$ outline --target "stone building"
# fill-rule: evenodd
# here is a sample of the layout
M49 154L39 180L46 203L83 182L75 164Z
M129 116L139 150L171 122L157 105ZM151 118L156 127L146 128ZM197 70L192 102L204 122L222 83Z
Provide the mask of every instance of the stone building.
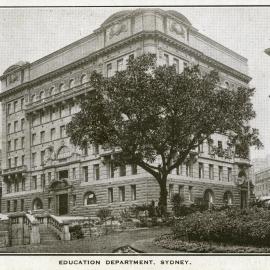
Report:
M255 173L255 189L254 187L255 196L262 199L265 198L270 198L270 167L263 169Z
M98 144L89 149L78 149L71 145L65 131L65 126L79 109L78 100L91 90L89 83L89 75L94 70L101 72L106 76L112 76L115 71L125 68L127 59L149 52L156 54L158 63L168 65L175 64L180 73L186 65L199 64L203 70L218 69L221 80L221 87L234 88L247 85L251 79L247 74L247 59L200 33L185 16L177 12L158 9L137 9L117 12L104 21L102 25L91 34L32 63L22 61L9 67L1 76L2 90L0 97L2 104L2 151L3 185L2 208L3 212L11 212L43 209L57 215L94 215L98 208L107 206L117 210L133 204L149 203L153 200L157 202L159 195L159 188L155 180L140 168L129 166L113 169L111 164L103 160L111 153ZM224 135L216 134L213 138L213 144L202 144L196 155L171 174L168 181L169 201L175 193L180 193L188 204L199 197L218 205L225 203L245 206L247 201L247 185L249 160L237 156ZM219 149L218 154L213 154L213 147Z

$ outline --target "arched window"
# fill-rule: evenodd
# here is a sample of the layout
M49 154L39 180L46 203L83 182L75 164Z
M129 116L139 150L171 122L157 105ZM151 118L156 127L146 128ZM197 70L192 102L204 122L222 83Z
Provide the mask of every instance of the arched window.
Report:
M55 87L51 87L50 90L50 95L55 95L56 93L56 88Z
M40 98L41 100L45 98L45 93L46 92L42 91L40 93Z
M64 90L64 84L62 82L59 86L59 92L65 91Z
M34 93L31 97L31 102L34 102L36 99L36 97Z
M94 192L90 191L86 193L85 192L84 199L84 205L89 205L96 204L96 197Z
M32 205L32 209L35 210L43 209L43 204L40 198L35 198L33 201Z
M69 88L70 88L74 87L75 83L74 79L71 79L69 83Z
M223 199L223 203L226 205L232 205L233 203L233 197L231 192L230 191L226 191L224 194Z
M212 190L211 189L207 189L204 194L204 198L203 196L205 202L208 203L209 207L214 203L214 194Z
M63 146L58 152L57 158L60 159L61 159L65 158L70 157L71 153L69 148L67 146Z
M225 87L228 89L230 85L229 86L229 82L225 81Z
M87 78L85 74L84 73L81 77L81 84L83 84L87 82Z

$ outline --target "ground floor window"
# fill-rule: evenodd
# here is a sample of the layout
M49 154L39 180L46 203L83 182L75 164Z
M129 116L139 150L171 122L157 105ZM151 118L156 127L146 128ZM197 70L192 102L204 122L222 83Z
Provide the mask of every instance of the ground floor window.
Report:
M229 191L228 191L224 193L223 201L225 205L231 205L233 204L233 200L232 193Z
M212 190L209 189L205 191L204 195L204 199L205 203L207 203L210 208L211 206L214 202L214 194Z
M96 204L96 197L94 192L90 191L88 192L84 195L84 205L89 205Z
M24 199L21 199L21 211L24 211Z
M43 204L40 198L36 198L35 200L34 198L32 209L35 210L43 209Z
M108 188L108 202L111 203L113 202L113 188Z
M174 185L173 184L169 184L169 199L172 199L173 198L174 190Z
M131 200L136 200L136 185L131 185Z
M16 212L17 212L17 200L14 200L13 203L13 211Z
M125 201L125 188L126 187L122 186L120 187L119 188L119 201L121 202Z
M7 201L7 212L10 212L10 201Z

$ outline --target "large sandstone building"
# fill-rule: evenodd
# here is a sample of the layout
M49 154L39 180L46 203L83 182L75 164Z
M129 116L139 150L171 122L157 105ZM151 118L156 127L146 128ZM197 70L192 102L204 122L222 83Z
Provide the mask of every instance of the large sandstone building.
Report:
M101 72L106 76L112 76L116 70L124 69L128 59L149 52L156 54L158 63L162 65L175 64L180 73L187 65L199 64L205 71L218 69L221 80L221 87L234 88L247 85L251 79L247 74L247 59L200 33L185 16L177 12L158 9L138 9L117 12L104 21L102 25L91 34L32 63L22 61L7 68L1 77L2 89L0 96L2 104L2 213L43 209L57 215L94 215L98 208L108 206L116 210L134 204L150 203L153 199L156 203L159 196L159 188L155 180L140 168L129 166L114 169L106 157L111 153L100 145L95 145L91 148L82 150L72 146L64 128L79 109L78 101L90 90L89 75L94 70ZM247 202L247 186L249 175L249 160L238 156L234 149L229 145L226 136L215 134L212 144L205 143L198 149L198 153L170 175L168 183L169 201L173 194L179 192L188 204L200 198L217 205L230 204L245 206ZM218 154L212 151L214 147L218 150Z

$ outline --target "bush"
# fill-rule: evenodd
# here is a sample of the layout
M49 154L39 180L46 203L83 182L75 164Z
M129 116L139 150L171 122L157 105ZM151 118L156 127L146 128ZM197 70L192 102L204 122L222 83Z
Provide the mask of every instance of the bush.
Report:
M102 208L98 210L96 215L102 220L100 221L105 221L107 217L108 218L110 215L111 217L111 210L108 208Z
M75 225L71 227L69 227L69 231L71 236L71 240L78 239L80 239L84 237L81 226L79 225Z
M203 241L221 242L223 243L238 244L262 246L270 246L270 211L263 209L255 208L248 211L243 211L230 209L219 211L206 211L202 213L198 212L184 217L180 220L176 221L173 227L173 232L177 238L183 238L184 235L188 240Z

